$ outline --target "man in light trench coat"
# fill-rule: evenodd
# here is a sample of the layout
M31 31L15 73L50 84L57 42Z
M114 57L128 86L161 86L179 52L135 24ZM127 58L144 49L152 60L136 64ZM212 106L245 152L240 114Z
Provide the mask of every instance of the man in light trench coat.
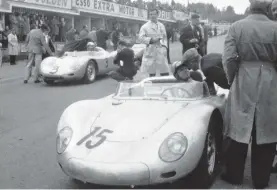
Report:
M150 20L141 27L139 34L139 40L143 43L147 45L147 46L144 52L142 60L141 69L140 71L143 73L147 73L151 76L149 77L155 76L158 71L162 77L163 76L169 75L170 70L168 65L167 52L167 36L165 27L162 23L158 21L158 17L159 13L158 9L151 9L149 12Z
M253 185L255 189L262 189L267 187L269 183L271 169L273 162L277 139L277 76L276 66L277 60L277 24L267 17L271 4L271 0L252 0L250 7L251 14L247 17L231 25L229 32L225 40L225 45L223 57L223 65L231 88L227 103L225 119L226 123L225 133L230 139L229 144L226 150L226 172L221 176L223 180L235 185L240 185L243 181L245 160L246 160L248 145L252 140L251 155L251 165ZM239 61L236 60L239 56Z

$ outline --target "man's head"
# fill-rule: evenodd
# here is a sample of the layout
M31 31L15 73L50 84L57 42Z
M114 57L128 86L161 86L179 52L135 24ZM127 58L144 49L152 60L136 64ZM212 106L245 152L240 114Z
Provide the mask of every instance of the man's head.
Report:
M48 34L50 30L48 26L44 24L42 24L41 26L41 30L45 35L49 35Z
M263 14L269 16L269 15L271 11L270 9L271 9L272 0L250 0L250 12L255 14Z
M149 10L149 16L151 21L153 22L157 22L159 14L159 10L157 8L153 8Z
M178 80L187 81L190 79L190 72L188 68L183 65L182 66L180 61L176 61L178 62L174 62L172 66L172 69L174 77Z
M87 45L87 50L90 51L94 51L96 47L96 44L93 42L88 42Z
M190 48L192 49L188 49L183 55L181 60L181 64L186 65L187 68L195 71L199 69L199 65L201 60L201 56L198 52L196 48Z
M92 31L96 31L96 27L92 27Z
M12 34L16 34L16 32L15 28L12 28L11 30Z
M83 25L83 29L85 30L88 29L88 25Z
M200 16L197 14L192 14L191 17L191 21L192 25L197 26L199 25L200 21Z
M118 45L117 50L120 51L125 48L128 47L128 43L122 40L121 39L118 43Z

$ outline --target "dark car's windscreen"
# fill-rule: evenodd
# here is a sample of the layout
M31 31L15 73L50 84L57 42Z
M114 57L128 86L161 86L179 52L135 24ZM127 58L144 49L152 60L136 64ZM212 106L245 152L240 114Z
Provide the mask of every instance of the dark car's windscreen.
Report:
M89 38L85 38L85 39L78 40L66 43L60 53L59 56L62 56L65 52L80 51L86 51L87 49L87 44L88 42L92 42L93 41Z

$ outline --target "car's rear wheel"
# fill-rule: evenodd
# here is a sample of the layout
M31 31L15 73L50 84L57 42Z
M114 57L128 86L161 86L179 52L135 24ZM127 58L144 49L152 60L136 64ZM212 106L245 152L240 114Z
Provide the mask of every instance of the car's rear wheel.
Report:
M89 83L93 83L96 79L97 73L97 64L94 62L96 61L90 60L87 65L84 77L84 83L89 84Z
M197 188L210 188L214 182L216 178L217 172L218 174L219 164L219 149L220 145L218 143L217 135L215 129L216 126L209 126L205 142L205 147L204 147L202 155L198 164L194 171L192 172L190 177L189 182L192 182L194 186L197 186Z
M44 79L44 82L49 85L54 85L55 81L54 80Z

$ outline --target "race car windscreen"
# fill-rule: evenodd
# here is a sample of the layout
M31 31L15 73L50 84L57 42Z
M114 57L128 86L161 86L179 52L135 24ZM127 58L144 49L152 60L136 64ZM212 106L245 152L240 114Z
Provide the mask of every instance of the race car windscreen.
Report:
M82 51L86 51L87 49L87 44L88 42L92 42L94 41L89 38L86 38L82 39L69 42L66 43L60 53L59 56L62 56L65 52Z
M114 97L121 99L157 99L162 100L166 99L171 100L180 100L189 99L191 100L196 99L200 99L209 96L209 91L207 86L205 82L189 81L191 82L173 82L171 81L167 82L163 82L155 81L141 83L141 82L123 81L125 82L120 82Z

